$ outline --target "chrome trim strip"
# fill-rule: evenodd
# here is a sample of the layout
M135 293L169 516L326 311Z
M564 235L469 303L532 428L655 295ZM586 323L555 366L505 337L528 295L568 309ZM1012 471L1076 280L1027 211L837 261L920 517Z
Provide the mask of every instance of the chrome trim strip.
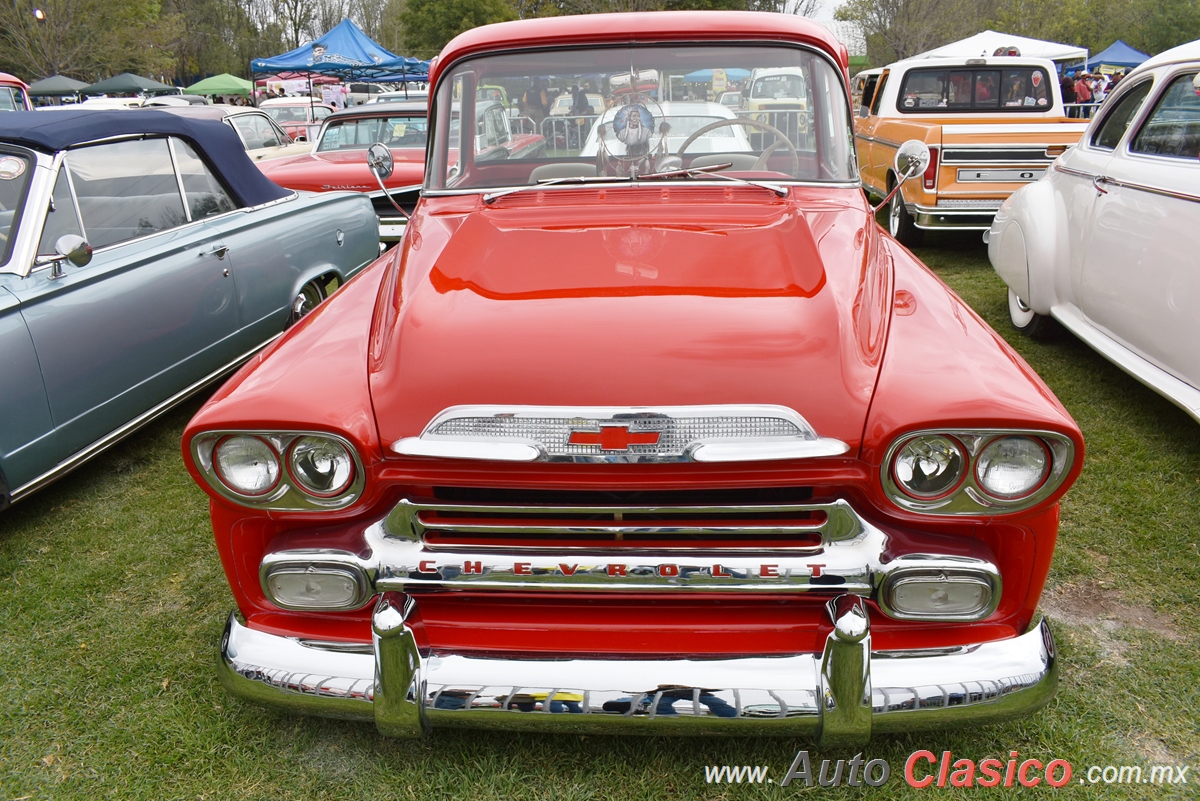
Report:
M281 332L201 379L88 446L26 484L12 492L10 501L14 502L48 484L79 466L86 461L189 398L209 384L235 369L242 363L280 336Z
M406 456L524 462L630 463L651 462L734 462L797 459L836 456L848 452L849 446L838 439L819 437L808 422L794 410L775 404L639 407L580 407L469 405L449 407L436 415L418 437L405 437L390 446L395 453ZM437 433L440 427L456 420L495 419L497 426L516 421L529 421L550 431L583 428L658 423L664 432L673 424L703 418L758 418L783 422L797 429L797 436L750 436L695 439L685 443L681 452L599 448L592 452L548 453L548 443L518 436L498 434L491 437L468 435L456 436Z
M1051 306L1050 314L1074 335L1128 374L1177 406L1200 423L1200 390L1183 381L1125 347L1089 322L1084 316L1073 309L1064 305Z
M1191 202L1200 203L1200 195L1192 194L1154 187L1149 185L1115 179L1108 176L1097 176L1097 181L1100 183L1148 193L1159 196Z
M1090 180L1099 177L1096 174L1064 166L1061 162L1057 161L1051 165L1051 169L1061 172L1065 174Z
M1058 682L1058 659L1050 628L1044 619L1037 620L1025 635L968 646L897 651L871 651L869 623L855 599L838 599L829 609L836 622L822 652L762 656L656 659L519 653L489 656L434 651L424 643L418 605L410 598L384 596L373 615L374 654L351 653L249 629L230 616L222 640L218 677L234 696L298 713L374 721L382 734L414 737L435 727L462 727L573 733L816 735L826 745L857 743L868 735L950 726L976 726L1026 715L1050 701Z

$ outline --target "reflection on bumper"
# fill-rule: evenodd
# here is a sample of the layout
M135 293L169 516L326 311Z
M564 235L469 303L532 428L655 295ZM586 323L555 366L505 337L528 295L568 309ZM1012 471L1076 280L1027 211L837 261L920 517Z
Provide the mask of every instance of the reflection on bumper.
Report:
M835 625L822 653L694 659L582 658L536 654L503 657L431 651L419 638L422 629L416 600L396 592L382 595L373 616L373 645L360 647L302 641L251 630L230 616L222 642L220 680L236 696L306 714L372 720L385 735L417 736L436 726L591 733L806 735L828 745L863 742L872 734L985 723L1024 715L1048 702L1057 684L1057 663L1052 635L1044 619L1024 635L1007 640L960 647L873 652L865 602L853 595L837 596L827 605Z
M916 227L923 229L989 230L1002 201L992 201L948 200L938 202L937 206L917 206L908 208L913 217Z

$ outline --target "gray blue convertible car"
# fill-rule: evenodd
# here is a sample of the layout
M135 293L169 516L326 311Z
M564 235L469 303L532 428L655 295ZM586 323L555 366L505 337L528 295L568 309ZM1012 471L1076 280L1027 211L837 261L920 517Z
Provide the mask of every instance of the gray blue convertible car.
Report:
M323 299L329 285L345 281L379 254L378 222L368 198L358 193L299 193L280 188L261 175L230 128L218 122L188 119L158 111L82 111L57 113L21 112L0 115L0 509L35 491L235 367Z

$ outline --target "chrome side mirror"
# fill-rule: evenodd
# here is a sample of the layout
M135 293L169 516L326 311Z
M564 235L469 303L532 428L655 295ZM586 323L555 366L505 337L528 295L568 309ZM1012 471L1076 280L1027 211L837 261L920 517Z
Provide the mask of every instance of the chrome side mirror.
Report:
M898 180L888 195L872 210L872 214L888 204L906 181L924 172L931 160L930 150L924 142L914 139L905 141L898 149L894 161L894 170Z
M376 142L369 147L367 154L367 163L369 168L381 181L389 178L394 169L393 157L390 149L382 143Z
M57 279L63 277L63 261L67 260L77 267L83 267L90 263L92 256L92 246L80 235L68 234L59 238L55 244L55 256L38 256L35 261L35 265L51 264L50 279Z
M70 261L74 266L83 267L90 263L93 253L92 248L87 240L80 236L68 233L57 240L55 246L56 253Z
M393 207L407 220L409 216L388 191L383 181L392 175L394 168L393 156L390 149L382 143L377 142L368 147L367 158L367 163L370 170L374 174L381 189Z
M920 140L912 139L903 143L897 150L894 163L895 171L901 183L908 180L914 176L923 173L930 162L931 156L928 146Z

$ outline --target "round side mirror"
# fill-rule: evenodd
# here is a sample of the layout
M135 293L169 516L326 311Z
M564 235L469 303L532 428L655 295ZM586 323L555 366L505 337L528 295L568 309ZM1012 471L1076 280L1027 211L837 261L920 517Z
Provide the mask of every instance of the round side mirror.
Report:
M74 265L78 267L86 266L92 260L92 246L82 237L77 235L70 234L60 237L55 244L55 250L58 255L66 258Z
M901 183L919 174L923 173L930 162L931 156L929 149L923 141L912 139L903 143L897 150L894 163L895 171Z
M384 144L377 142L368 147L367 162L369 168L381 180L387 179L393 173L393 158L390 149Z

